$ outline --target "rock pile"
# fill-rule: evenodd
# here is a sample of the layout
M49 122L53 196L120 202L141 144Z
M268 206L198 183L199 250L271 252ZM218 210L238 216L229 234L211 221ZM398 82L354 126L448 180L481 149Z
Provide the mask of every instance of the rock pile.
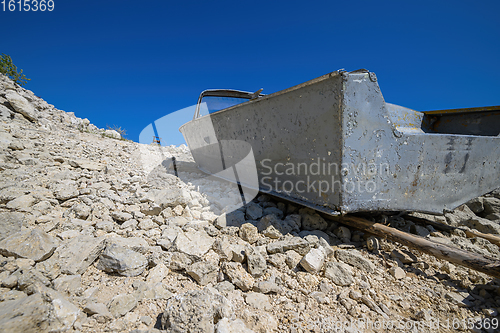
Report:
M365 322L419 326L420 332L436 332L429 325L438 320L444 325L479 320L483 323L497 317L500 305L500 284L486 275L445 262L380 239L370 252L365 246L368 235L327 220L311 209L277 201L266 195L260 195L251 203L234 211L229 209L234 199L219 187L201 178L189 165L192 160L186 147L156 147L129 142L53 106L1 75L0 91L0 328L7 332L288 332L374 331L359 326L347 327ZM497 246L482 238L467 238L464 229L473 228L485 233L500 234L500 191L476 199L443 216L425 216L433 220L462 228L450 233L437 231L431 226L421 226L397 216L388 217L392 226L447 244L497 258L500 254ZM180 181L161 161L174 156L188 164L183 179L192 178L190 182ZM483 325L484 331L495 331L493 325Z

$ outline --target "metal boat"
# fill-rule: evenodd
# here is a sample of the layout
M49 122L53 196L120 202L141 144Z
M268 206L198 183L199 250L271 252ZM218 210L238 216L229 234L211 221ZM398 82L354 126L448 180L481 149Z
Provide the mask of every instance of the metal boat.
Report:
M336 71L290 88L269 95L231 90L208 90L200 95L193 120L179 127L199 168L208 173L224 176L224 171L242 161L245 166L232 179L242 186L268 193L332 214L341 214L366 211L415 211L438 213L451 210L472 199L500 187L500 106L422 112L385 102L374 73L363 69L351 72Z

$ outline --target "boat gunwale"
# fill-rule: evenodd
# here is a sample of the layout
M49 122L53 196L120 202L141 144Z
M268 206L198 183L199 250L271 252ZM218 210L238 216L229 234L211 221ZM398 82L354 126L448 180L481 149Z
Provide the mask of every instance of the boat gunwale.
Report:
M337 70L308 81L277 92L260 97L256 99L250 100L212 113L193 119L179 127L179 132L185 126L190 123L199 119L213 115L217 115L221 113L230 111L234 108L244 105L248 105L250 103L255 103L261 101L284 94L288 93L313 84L317 83L335 76L340 75L346 71ZM216 89L219 90L224 90L222 89Z

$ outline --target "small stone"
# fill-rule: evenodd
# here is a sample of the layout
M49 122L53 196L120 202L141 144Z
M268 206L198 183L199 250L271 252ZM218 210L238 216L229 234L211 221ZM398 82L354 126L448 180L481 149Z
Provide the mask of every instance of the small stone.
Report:
M227 237L226 236L222 236L222 237L216 239L213 245L213 248L216 253L219 254L221 260L231 260L233 255L232 252L231 243Z
M339 286L348 286L353 284L354 280L352 275L352 271L350 266L344 263L338 262L327 262L325 265L325 271L324 276L329 279L334 283Z
M245 223L240 227L239 234L240 237L251 244L255 243L259 237L258 230L253 224L249 223Z
M275 215L277 219L281 220L282 219L284 214L282 210L276 207L271 206L269 207L264 208L263 212L263 216L271 215Z
M231 252L231 261L233 261L243 263L246 257L245 248L245 246L240 244L234 244L230 246Z
M124 222L132 219L132 215L128 213L119 211L115 211L111 213L111 217L118 222Z
M219 229L225 228L228 227L238 227L238 228L244 224L245 224L245 213L239 210L237 210L230 213L225 213L221 215L215 220L214 225Z
M264 294L271 293L279 293L281 292L281 288L273 281L261 281L254 285L253 290Z
M109 324L107 328L112 332L124 332L126 329L127 325L124 319L120 318L113 321Z
M9 301L15 300L27 297L28 295L25 293L24 292L13 289L5 293L0 296L0 302Z
M469 208L475 213L477 214L482 212L484 211L483 198L484 197L480 197L473 199L466 203Z
M227 281L223 281L215 285L214 288L224 295L226 295L230 292L234 290L235 290L235 286L230 282L226 280Z
M14 140L16 141L12 141L8 146L9 149L14 150L21 150L25 149L25 148L24 144L20 141L18 140Z
M482 312L485 314L491 317L497 317L498 315L498 311L496 309L492 308L484 308L483 307Z
M342 226L335 230L335 234L342 242L346 243L350 241L351 239L351 233L349 229L346 227Z
M170 258L169 268L172 270L176 271L180 271L184 270L190 265L194 262L193 261L187 254L179 252L175 252L171 255L173 256Z
M142 221L141 221L138 226L141 230L143 230L147 231L152 229L156 227L158 227L158 225L150 219L146 219Z
M31 259L22 258L18 258L15 260L16 266L23 270L26 269L30 269L35 265L35 261Z
M16 272L13 273L0 280L1 285L6 288L11 288L9 289L15 288L18 284L18 282L20 273L19 271L16 275Z
M134 324L138 321L139 317L136 313L132 312L128 312L124 317L123 319L125 322L133 325Z
M218 271L218 267L212 263L207 261L200 261L193 264L186 269L186 272L201 285L204 286L212 282L215 282L217 277Z
M421 310L415 314L415 317L420 320L423 320L428 322L433 319L432 318L432 317L428 310Z
M67 300L63 298L56 298L52 300L52 304L54 309L53 315L54 319L61 327L58 331L66 331L70 329L80 314L80 309L76 306Z
M273 226L271 224L270 226L266 228L263 232L264 235L272 239L278 239L282 237L282 233Z
M115 225L113 222L109 221L98 221L100 222L96 223L95 228L99 230L104 230L105 232L109 232L113 231Z
M180 205L178 205L174 207L173 210L172 210L175 215L180 216L183 214L184 208Z
M118 246L133 250L134 251L141 253L145 253L149 247L148 243L144 238L140 237L130 237L126 238L120 237L109 237L111 238L107 238L107 244L109 245L114 244Z
M326 254L323 248L319 247L320 248L313 248L301 259L300 263L303 268L311 274L315 274L319 272L322 268L326 258Z
M301 261L302 257L300 254L293 250L290 250L286 252L286 262L288 266L290 269L294 269L299 263Z
M96 266L97 268L107 272L115 272L123 276L136 276L141 274L147 266L148 262L145 256L132 250L113 244L109 244L100 256L98 264Z
M410 232L414 234L423 237L427 237L429 234L430 236L430 231L426 228L422 226L413 224L413 225L410 226Z
M180 295L176 297L172 297L168 302L166 308L161 317L161 329L171 332L215 332L215 323L223 318L229 318L233 315L230 303L225 297L221 295L215 290L211 288L206 288L202 290L194 290Z
M150 326L152 323L152 318L149 316L141 316L139 319L139 321L147 326Z
M246 303L255 308L258 309L267 311L271 309L271 305L269 301L269 297L268 296L261 293L254 292L250 292L246 294L245 295L245 299Z
M174 242L174 246L178 251L186 254L195 258L199 260L210 250L215 240L214 238L209 236L204 230L196 230L190 229L186 232L179 232Z
M171 217L167 219L168 223L173 226L180 227L181 227L185 226L188 222L188 220L184 217L178 216L174 216L176 217Z
M55 189L53 195L54 193L55 198L61 201L65 201L78 196L79 192L75 184L73 183L70 183L66 184L58 184Z
M306 214L302 215L302 221L301 219L302 228L305 230L324 230L327 228L328 224L320 215L316 213L311 213L313 214Z
M257 220L261 218L263 213L262 207L259 205L255 203L251 203L246 206L246 215L247 219L252 220Z
M120 133L115 130L111 129L107 129L104 131L104 135L115 139L120 139L122 138Z
M124 222L120 225L120 229L132 228L130 229L134 230L137 229L137 225L139 224L136 220L132 219Z
M134 283L134 287L137 291L133 294L137 301L140 301L146 299L168 299L174 295L168 290L164 287L166 286L161 283L145 283L137 279Z
M363 303L367 306L373 311L374 311L380 315L385 319L389 318L388 317L372 299L368 296L363 295L360 300Z
M451 274L455 273L456 269L456 266L448 262L444 262L442 266L441 267L442 270L449 274Z
M244 310L239 314L244 322L246 323L247 327L256 332L278 332L278 322L274 316L268 311L257 310L255 311ZM292 332L294 332L292 327Z
M67 230L57 234L57 237L61 239L61 240L65 240L77 237L80 235L80 232L76 230Z
M55 290L67 295L74 295L81 291L82 286L81 283L81 275L63 275L52 281Z
M282 230L286 233L295 232L299 232L301 228L302 224L301 222L302 218L300 215L296 214L290 214L283 220L283 224L287 226L285 228L289 230Z
M104 170L105 166L105 165L91 161L82 159L73 159L68 161L68 163L72 166L76 168L86 169L92 171L97 171Z
M299 237L294 237L287 240L274 242L267 245L267 249L268 253L272 254L277 253L283 253L289 250L293 250L297 252L302 255L304 255L308 253L310 249L310 243L305 240Z
M121 294L112 298L112 299L108 305L109 310L114 317L118 317L123 316L128 312L134 309L137 305L137 300L133 295L129 294Z
M325 252L327 258L330 258L334 256L334 252L335 252L330 245L325 239L321 237L318 243L319 247L322 247Z
M319 287L320 291L325 292L323 293L328 294L334 291L335 290L333 286L328 282L324 280L320 282Z
M474 217L464 222L464 225L483 233L500 234L500 224L485 218L478 217Z
M404 264L409 264L414 263L418 261L417 257L415 255L408 251L398 249L394 249L391 253L391 257L399 260Z
M109 320L113 318L113 316L105 304L101 303L89 302L87 302L84 308L84 312L90 315L98 314L100 316L104 317Z
M461 307L467 307L471 305L469 301L464 298L466 297L464 297L458 293L454 292L449 292L445 294L445 299L455 305L457 305Z
M247 264L249 273L254 277L259 277L263 275L267 269L266 260L261 254L261 253L251 246L247 246L245 249L247 260Z
M357 291L351 289L349 293L349 297L356 301L360 301L362 297L362 294Z
M245 324L241 319L237 319L231 320L227 318L222 318L217 324L215 328L215 333L254 333L254 331L247 328Z
M41 285L46 286L50 286L50 280L46 278L43 274L36 269L27 270L21 272L23 273L19 275L18 280L17 286L19 290L22 290L29 294L38 291Z
M339 260L349 264L360 269L362 269L368 272L374 272L374 266L372 262L366 259L356 250L337 250L335 253L336 258Z
M166 276L168 275L169 271L169 270L164 263L160 263L150 270L148 275L146 279L146 282L155 284L156 283L161 283Z
M249 274L245 271L240 263L232 262L224 263L222 267L224 272L229 278L232 283L244 291L248 291L253 287L254 283L254 278Z
M317 291L310 293L309 296L316 300L319 304L328 304L330 303L330 299L329 298L325 293Z
M484 210L484 214L487 215L491 214L500 213L500 199L495 197L484 197L483 200Z
M393 267L389 269L389 273L396 279L398 280L402 279L406 277L406 275L405 271L401 268L397 266L393 266Z
M73 212L75 213L75 217L79 218L80 219L87 219L91 212L91 208L85 204L83 203L78 203L72 207Z

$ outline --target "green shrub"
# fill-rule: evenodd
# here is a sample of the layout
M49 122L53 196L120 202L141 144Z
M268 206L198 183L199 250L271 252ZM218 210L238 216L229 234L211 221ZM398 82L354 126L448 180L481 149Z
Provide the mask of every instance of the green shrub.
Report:
M16 66L14 65L10 56L5 54L1 54L0 57L0 73L4 74L10 78L16 83L22 86L24 86L30 79L26 78L24 74L22 74L23 70L18 71Z

